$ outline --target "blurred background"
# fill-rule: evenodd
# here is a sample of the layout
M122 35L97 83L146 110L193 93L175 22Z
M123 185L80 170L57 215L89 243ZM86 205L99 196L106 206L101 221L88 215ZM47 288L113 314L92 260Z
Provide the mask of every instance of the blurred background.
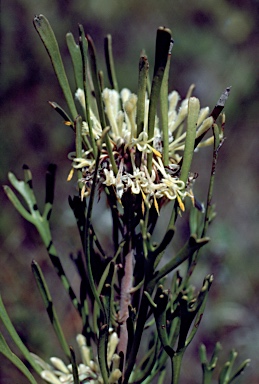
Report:
M259 152L258 148L259 104L259 0L201 0L197 1L133 0L42 0L38 2L31 0L1 0L1 87L0 172L1 184L8 184L7 174L10 170L22 179L22 164L28 164L33 172L34 187L39 201L43 205L46 166L50 163L58 164L56 188L52 225L55 244L73 284L77 287L75 271L69 259L69 252L76 253L81 245L66 197L74 192L75 184L65 182L71 166L66 154L74 148L73 132L63 125L62 119L48 106L48 101L55 101L66 108L64 101L47 54L32 23L33 17L42 13L47 17L55 32L73 91L75 88L71 64L64 35L69 31L78 36L77 24L81 23L94 40L97 48L99 68L106 72L103 57L103 39L108 33L112 34L116 69L120 88L127 87L136 92L138 77L138 61L140 52L144 47L149 58L152 75L156 31L159 26L168 26L172 31L175 42L172 55L170 90L176 89L183 98L192 82L196 84L195 95L200 98L202 106L208 106L212 109L224 89L231 84L232 88L225 110L227 118L225 132L227 138L220 152L214 196L218 216L208 232L212 240L202 254L200 269L194 276L193 282L199 288L205 275L212 272L215 278L201 326L194 342L184 359L183 384L201 383L201 369L197 363L199 342L204 342L210 353L216 341L220 341L223 347L220 361L224 362L233 347L239 352L237 363L251 357L252 363L238 383L259 383L258 357L259 353L259 314L258 295L259 285L258 186ZM76 333L80 331L79 319L71 307L34 228L20 217L1 189L0 244L0 289L7 309L20 335L29 349L47 360L51 355L62 356L33 279L30 267L31 259L36 259L43 268L67 338L73 346ZM197 153L192 169L200 174L195 186L195 192L201 201L205 199L211 154L211 147ZM0 382L5 384L27 382L17 370L1 357Z

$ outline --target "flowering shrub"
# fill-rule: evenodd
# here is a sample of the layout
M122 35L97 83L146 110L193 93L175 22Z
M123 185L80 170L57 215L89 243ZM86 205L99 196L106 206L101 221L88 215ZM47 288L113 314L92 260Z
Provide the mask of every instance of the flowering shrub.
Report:
M49 165L46 178L46 198L43 213L39 212L32 185L32 176L28 167L24 166L24 181L18 181L13 174L9 174L10 183L22 195L28 206L26 210L9 185L4 188L10 200L23 217L35 225L45 245L54 267L82 320L82 326L77 341L81 354L81 364L75 353L67 344L42 272L36 261L32 262L32 269L49 316L66 357L67 363L56 357L51 358L51 366L38 356L29 352L18 337L1 301L1 318L17 345L36 372L48 383L152 383L159 374L159 383L167 382L168 358L171 363L171 383L179 383L183 355L199 328L213 275L206 276L199 292L195 291L189 281L198 262L200 249L208 242L207 229L215 214L211 202L217 157L224 138L225 117L222 113L230 88L225 90L211 112L208 107L201 108L199 100L192 95L195 86L191 86L182 102L176 90L168 94L168 75L173 42L169 28L157 29L155 65L152 81L149 81L149 63L146 55L141 55L139 63L139 79L137 95L126 89L119 92L114 68L110 35L105 39L105 51L110 88L105 87L102 73L98 71L94 45L90 36L85 36L83 27L79 25L79 44L71 34L67 34L67 42L74 69L77 89L74 97L68 82L54 34L46 18L41 15L34 18L34 25L46 48L67 102L69 112L64 110L55 102L49 103L75 132L75 152L68 154L71 164L70 181L76 173L77 193L69 201L77 222L83 248L74 259L80 283L80 294L76 294L70 284L53 243L49 224L54 196L55 165ZM204 205L196 199L192 186L198 174L190 170L194 153L204 145L211 145L213 149L211 172L207 200ZM107 249L103 239L98 237L92 221L94 202L104 197L111 212L113 250ZM177 221L184 214L188 214L190 231L183 247L168 259L161 261L175 234ZM203 372L203 383L211 383L220 348L218 344L209 363L204 345L200 347L200 355ZM249 360L233 371L235 351L220 372L219 383L230 383L243 371ZM19 359L12 354L2 336L0 350L35 384L35 379ZM170 212L170 218L161 242L156 243L154 234L159 218L163 216L165 205ZM145 354L140 347L143 341L149 347ZM215 124L219 116L220 124Z

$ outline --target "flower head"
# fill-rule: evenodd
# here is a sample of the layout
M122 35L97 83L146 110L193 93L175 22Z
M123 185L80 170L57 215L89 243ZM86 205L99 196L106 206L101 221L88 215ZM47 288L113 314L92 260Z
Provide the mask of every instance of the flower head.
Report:
M163 133L159 126L159 120L157 115L155 119L154 136L149 138L148 128L149 100L146 94L143 130L138 135L136 117L138 100L136 95L127 89L123 89L120 94L115 90L105 88L102 93L103 102L109 129L108 138L116 168L113 167L107 148L107 143L102 145L97 177L99 185L103 188L108 187L113 188L119 202L127 192L136 195L141 195L143 199L149 198L149 202L155 201L162 202L177 199L180 207L184 211L184 205L182 201L187 195L193 199L193 194L190 188L180 179L181 169L180 163L185 146L186 132L186 121L188 113L188 102L193 87L191 87L187 96L178 107L180 96L175 90L168 95L168 133L169 143L168 147L169 163L164 163L164 145ZM82 170L82 176L80 180L84 185L81 194L82 198L89 195L95 167L95 160L91 148L82 151L82 157L78 158L73 154L69 154L74 168ZM197 138L212 125L213 121L212 117L208 117L210 108L201 108L198 117L196 133ZM102 135L101 123L90 108L91 125L94 137L97 141ZM84 92L78 88L76 96L84 109L85 107ZM83 121L82 128L82 135L89 133L89 125ZM147 156L152 153L152 168L148 171ZM209 139L208 144L212 141Z

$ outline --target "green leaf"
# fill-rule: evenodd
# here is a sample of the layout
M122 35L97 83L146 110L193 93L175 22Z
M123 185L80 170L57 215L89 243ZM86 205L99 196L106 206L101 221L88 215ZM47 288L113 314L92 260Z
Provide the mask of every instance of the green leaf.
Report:
M180 179L186 184L192 161L194 151L194 147L196 134L197 123L200 109L200 103L198 99L194 97L190 97L188 101L187 129L184 149L183 160L181 170L181 174Z
M28 369L25 365L10 349L6 342L6 341L1 333L0 334L0 353L1 353L8 359L24 374L31 384L37 384L36 380L34 378Z
M137 133L136 137L138 138L141 132L143 132L144 128L145 110L145 103L147 87L147 81L149 66L147 56L143 55L140 57L139 64L139 69L138 88L137 97L138 95L137 104L136 122L137 126ZM140 167L141 160L141 156L142 156L141 152L137 150L136 155L136 167Z
M78 44L76 44L73 34L70 32L66 34L66 40L69 51L73 65L75 79L77 90L78 88L83 89L83 68L81 55L80 48Z
M169 162L169 140L168 117L168 90L169 76L171 57L171 52L173 45L173 40L171 40L171 44L169 49L167 61L161 87L160 96L161 121L161 130L163 134L163 162L165 166L168 166Z
M51 295L41 269L37 263L34 260L32 263L32 271L34 275L37 285L41 295L49 317L61 346L64 352L70 361L71 357L69 347L65 339L55 308L53 304Z
M238 376L242 374L245 368L249 365L251 361L250 359L246 359L237 369L234 374L230 377L229 382L230 383L234 381Z
M4 325L12 338L14 342L26 359L36 372L40 375L41 371L41 369L36 363L32 357L29 351L22 341L18 334L17 333L8 315L1 297L1 294L0 297L0 317ZM7 352L3 345L5 345L3 341L2 340L1 348L2 348L1 352Z
M49 101L50 106L57 111L62 118L64 119L65 123L73 129L73 122L72 120L64 110L64 109L55 102L53 102Z
M89 94L90 94L89 85L88 86L86 85L90 83L89 82L87 78L88 74L87 75L88 69L87 65L88 43L88 42L85 36L85 34L84 29L82 25L79 25L79 31L80 35L79 39L79 43L81 55L82 64L83 68L83 88L85 100L85 106L84 110L85 114L85 118L87 122L91 141L91 144L93 152L95 159L97 156L97 151L94 133L93 134L92 120L90 115L90 111ZM82 130L80 130L81 134Z
M75 307L81 315L81 308L79 303L67 277L61 263L54 245L53 245L49 221L52 208L52 204L54 196L54 191L55 165L49 165L46 177L46 197L43 215L39 212L32 185L32 177L31 172L27 165L23 165L24 173L24 181L19 181L14 174L9 173L9 180L17 191L21 194L28 206L30 213L23 206L12 190L8 186L4 186L4 189L14 206L22 216L36 227L45 246L49 254L49 256L54 266L56 271L69 295L72 302Z
M91 70L92 79L94 87L95 96L98 109L99 117L102 128L103 129L107 126L105 117L103 101L102 96L100 84L98 73L97 62L96 51L94 43L91 37L92 36L87 35L88 46L89 62Z
M75 356L75 353L72 347L70 347L71 361L72 369L73 379L73 383L76 384L80 384L79 377L78 369Z
M199 327L205 309L208 293L210 289L211 285L213 281L213 275L208 275L204 280L202 288L198 295L197 300L192 310L196 313L196 318L195 316L194 324L192 330L188 336L187 340L185 345L188 346L194 337Z
M108 324L105 324L101 327L99 337L97 350L98 354L98 359L101 373L104 384L108 384L109 380L108 379L108 374L107 353L108 333Z
M173 357L175 352L171 346L169 344L169 340L167 330L167 325L166 310L168 302L169 296L168 290L164 290L162 285L160 285L157 290L154 301L157 307L153 308L156 323L157 331L162 345L167 354L172 358Z
M203 246L208 243L209 239L209 238L206 237L199 239L194 235L193 234L182 248L176 255L176 256L169 261L166 265L161 268L150 283L151 284L158 281L163 277L176 268L186 260L191 257L194 253L195 252Z
M5 185L3 187L6 194L11 202L15 208L20 214L20 215L28 221L31 222L33 222L33 220L30 214L24 207L9 186Z
M250 362L250 359L245 360L237 369L233 374L231 374L232 368L233 370L234 363L237 357L238 353L234 350L233 349L230 353L229 361L226 362L223 367L220 373L219 378L219 384L228 384L232 382L243 372L246 367Z
M156 46L155 64L154 69L154 73L152 83L150 99L148 117L148 140L153 139L154 135L155 121L160 91L164 74L167 62L169 50L171 42L171 30L160 26L157 31ZM151 174L152 160L153 156L152 151L148 156L148 170Z
M231 85L230 87L227 87L223 93L221 95L210 115L213 118L214 122L215 122L222 111L228 98L231 89ZM199 144L210 128L209 126L203 133L196 138L195 143L195 149Z
M48 21L44 15L39 15L34 18L33 22L34 26L38 33L48 53L51 60L52 64L60 85L69 108L72 115L73 121L77 116L78 114L76 109L75 104L65 71L60 52L54 33Z
M97 63L96 52L93 40L92 39L89 35L87 35L88 47L89 59L94 89L96 100L99 116L100 121L103 131L107 126L105 115L101 89L100 82L98 74ZM118 171L117 167L112 150L111 143L108 137L109 136L105 136L105 142L111 163L114 174L117 175Z
M111 35L107 35L104 42L105 54L107 70L108 75L111 86L111 88L117 90L115 91L119 92L118 82L117 81L114 63L113 57L112 46L112 39Z
M203 378L202 384L211 384L214 370L217 364L219 352L220 352L222 348L219 342L217 342L214 349L210 362L208 361L206 348L204 344L201 344L199 350L200 360L202 364Z

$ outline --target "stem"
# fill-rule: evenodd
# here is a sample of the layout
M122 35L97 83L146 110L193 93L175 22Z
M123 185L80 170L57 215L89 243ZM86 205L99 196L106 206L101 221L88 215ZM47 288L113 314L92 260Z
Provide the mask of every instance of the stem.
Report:
M208 192L207 198L207 202L205 214L204 225L202 236L206 234L208 227L210 219L212 201L212 197L214 186L215 178L216 166L218 158L218 153L223 143L223 141L221 141L220 143L218 126L214 123L213 128L214 141L213 158L212 163L211 174Z
M78 158L82 158L82 120L81 116L78 116L75 121L74 123L76 134L76 157ZM82 169L78 169L77 172L77 180L79 181L82 177ZM79 191L81 191L83 185L81 181L79 183Z
M172 379L171 384L177 384L179 383L181 367L184 350L180 352L177 352L173 357L171 361L172 367Z
M152 260L146 259L145 266L145 282L141 299L139 306L140 310L138 311L138 315L136 329L134 336L134 340L132 346L129 356L125 372L123 384L127 384L136 362L136 358L140 345L144 328L146 323L148 310L150 303L147 295L151 296L154 289L155 284L151 281L150 281L154 273L153 262Z
M127 321L128 316L129 318L129 312L128 308L130 304L131 300L131 296L130 291L132 287L133 273L133 249L125 256L124 275L121 282L121 287L120 296L121 294L120 303L120 340L118 346L118 352L122 351L124 356L126 356L128 340Z
M144 328L146 320L147 313L149 305L149 302L146 296L143 293L140 306L141 310L138 315L139 315L137 322L136 330L132 347L127 364L125 372L123 384L127 384L136 362L136 358L139 348Z

